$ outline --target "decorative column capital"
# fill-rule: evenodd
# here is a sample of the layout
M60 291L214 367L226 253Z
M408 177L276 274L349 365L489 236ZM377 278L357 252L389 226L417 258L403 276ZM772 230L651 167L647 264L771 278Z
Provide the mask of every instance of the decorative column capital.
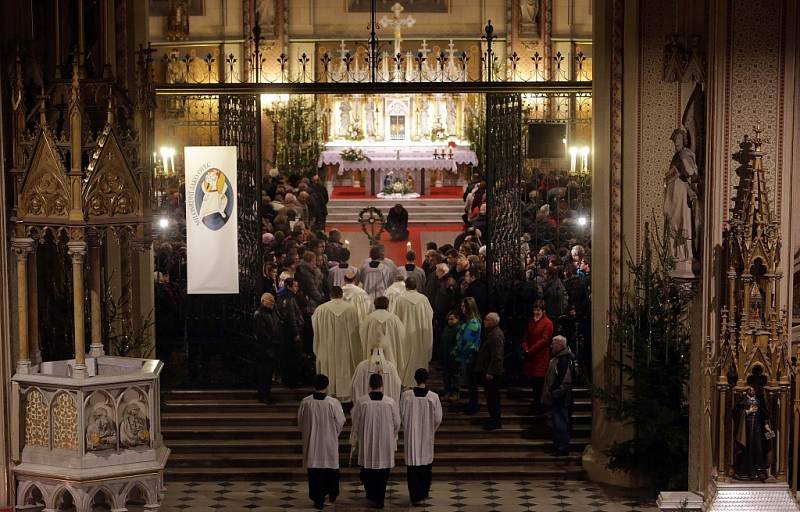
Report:
M68 250L68 254L71 256L73 263L78 262L82 262L87 252L87 243L82 241L78 242L67 242Z
M29 253L35 250L35 241L31 238L11 238L11 243L12 249L19 260L26 259Z

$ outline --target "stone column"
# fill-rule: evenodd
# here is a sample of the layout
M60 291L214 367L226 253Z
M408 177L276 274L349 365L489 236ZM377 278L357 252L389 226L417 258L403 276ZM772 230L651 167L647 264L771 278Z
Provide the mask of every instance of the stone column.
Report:
M29 298L28 303L29 341L29 352L32 365L39 365L42 361L39 335L38 314L38 281L37 258L36 249L37 243L34 241L29 257L28 268L28 294Z
M90 241L89 252L89 262L91 273L90 303L91 307L90 315L91 317L91 341L89 353L90 357L100 357L105 355L102 339L102 305L101 301L102 295L101 258L101 240L99 235L95 235Z
M83 266L86 253L86 242L82 241L73 241L68 243L68 252L72 259L73 283L74 338L75 364L73 373L73 377L78 378L85 378L87 374L86 371L85 359L86 351L85 347L84 302L84 271Z
M12 247L16 256L17 270L17 311L18 327L19 349L17 365L17 373L25 374L30 373L30 368L31 364L29 350L28 283L28 255L32 251L34 242L31 238L14 238L12 241Z

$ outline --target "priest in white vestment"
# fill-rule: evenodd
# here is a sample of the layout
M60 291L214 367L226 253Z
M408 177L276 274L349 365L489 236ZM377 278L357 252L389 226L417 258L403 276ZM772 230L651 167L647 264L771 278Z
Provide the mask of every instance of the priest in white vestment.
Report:
M393 363L401 375L405 367L405 353L404 349L405 339L405 327L396 315L388 311L390 301L385 297L377 297L374 302L375 309L361 325L361 338L365 353L370 345L375 340L380 338L385 358Z
M356 285L356 278L357 274L354 268L351 267L351 271L345 273L345 283L342 287L344 300L354 305L358 313L359 320L359 324L362 324L373 309L373 300L364 289ZM362 352L360 359L366 358L367 352Z
M388 285L386 278L385 266L377 260L373 260L360 270L359 279L363 284L363 288L368 294L371 300L384 295Z
M383 379L385 395L399 403L401 394L401 380L394 364L385 358L380 338L371 340L370 352L366 359L357 366L353 376L352 386L353 402L356 403L370 393L369 382L371 375L380 374ZM350 439L351 447L351 460L354 461L358 452L358 442L355 431L351 431Z
M438 395L427 389L428 371L422 367L415 371L416 386L403 393L400 402L401 419L404 433L404 452L407 469L407 475L409 494L412 505L416 505L420 502L429 497L431 485L435 434L442 421L442 408Z
M356 276L358 272L358 268L348 263L350 256L349 250L344 247L341 251L341 262L335 264L328 269L329 287L338 286L344 286L345 282L345 274L353 270Z
M315 377L313 394L304 398L301 402L298 414L298 426L302 436L303 467L307 469L309 496L317 509L323 509L326 495L330 503L334 503L339 494L339 436L345 422L345 416L340 401L325 394L330 381L326 375L319 374Z
M432 326L433 318L433 311L427 297L416 290L416 280L409 278L406 282L406 292L395 301L394 312L404 325L406 332L404 347L405 367L402 372L403 385L408 388L415 386L414 373L419 367L427 369L432 356L433 330Z
M313 350L316 357L316 371L328 376L330 380L329 394L345 402L350 401L352 375L356 365L360 362L361 346L359 334L359 322L357 310L353 305L343 300L342 287L332 287L331 292L331 300L318 306L312 316L313 342Z
M377 373L370 376L370 393L354 404L352 412L353 429L358 439L359 448L358 463L361 467L360 477L365 489L367 499L374 503L377 508L383 508L386 488L391 468L395 466L395 454L397 447L397 435L401 424L398 405L396 401L383 393L383 377Z
M405 280L401 275L397 275L394 282L388 287L384 293L384 295L389 301L389 305L388 309L390 312L394 312L394 304L397 298L406 292Z

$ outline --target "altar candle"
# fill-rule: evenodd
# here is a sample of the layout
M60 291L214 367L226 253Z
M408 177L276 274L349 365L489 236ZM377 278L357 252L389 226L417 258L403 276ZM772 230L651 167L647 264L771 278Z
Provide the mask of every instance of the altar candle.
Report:
M406 247L407 247L407 251L410 251L412 246L411 242L409 242L411 241L407 242Z
M346 240L344 241L345 247L349 249L350 242L348 241L350 240Z
M570 174L574 176L576 169L576 162L578 150L578 148L573 146L574 147L570 147L569 154L570 152Z

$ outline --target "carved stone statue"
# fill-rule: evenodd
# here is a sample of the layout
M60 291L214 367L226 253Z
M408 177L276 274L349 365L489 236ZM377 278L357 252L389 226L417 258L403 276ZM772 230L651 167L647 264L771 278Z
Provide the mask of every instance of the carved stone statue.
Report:
M521 20L522 24L536 24L539 12L539 0L520 0Z
M93 409L89 423L86 428L86 447L87 451L97 451L116 448L117 436L116 427L111 415L109 408L105 405L99 405Z
M172 41L177 41L189 39L189 21L188 0L171 0L169 12L167 18L167 28L166 39Z
M132 401L125 407L120 424L120 441L122 446L129 448L149 444L150 436L147 416L145 410L143 403L139 401Z
M663 209L672 243L673 255L675 262L674 277L689 278L695 277L692 271L693 252L692 247L693 225L693 211L696 207L697 197L696 183L698 170L694 154L688 147L688 132L682 127L674 131L671 138L675 146L675 151L665 178L665 196Z
M736 478L742 480L759 480L763 481L769 478L769 454L771 441L775 436L769 425L769 413L766 399L763 390L767 380L760 365L756 365L747 380L748 388L736 401L733 413L734 427L734 473Z
M456 135L456 107L455 98L452 96L447 96L446 103L446 123L447 133L451 136Z
M346 95L342 100L340 107L340 133L343 137L347 137L350 127L351 120L350 116L350 112L352 108L349 99Z
M422 137L426 137L430 135L430 131L431 129L429 121L429 103L428 99L426 95L422 95L420 101L419 113L420 117L420 122L419 126L420 130L420 134Z
M365 112L366 132L367 136L372 137L375 135L375 105L374 100L372 96L368 96L366 101L365 108Z

